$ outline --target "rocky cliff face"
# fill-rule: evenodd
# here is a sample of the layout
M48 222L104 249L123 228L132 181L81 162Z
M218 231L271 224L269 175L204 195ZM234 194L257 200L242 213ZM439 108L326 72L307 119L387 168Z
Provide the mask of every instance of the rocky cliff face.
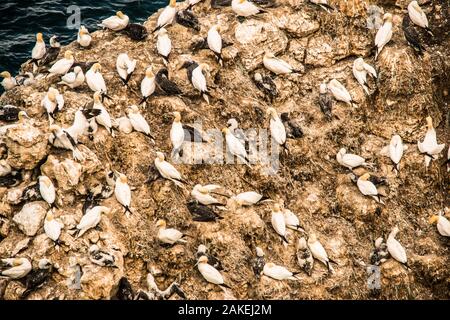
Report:
M177 280L189 299L362 299L374 297L384 299L449 299L449 241L437 233L436 227L428 224L428 217L449 205L448 192L449 176L440 158L426 170L423 156L418 153L417 141L425 136L425 117L433 117L439 142L448 144L450 64L449 8L446 0L435 0L425 7L435 37L421 36L428 49L423 57L416 56L404 38L400 23L409 1L330 1L338 10L328 13L302 0L277 0L278 6L266 9L267 13L240 23L230 8L212 9L208 0L193 8L202 26L199 33L177 24L167 28L174 47L168 65L170 77L183 91L183 97L153 96L142 111L156 138L154 146L140 133L117 133L114 139L101 127L92 142L86 135L80 139L86 160L80 163L73 162L71 153L54 149L47 142L49 123L40 102L48 89L57 79L43 79L33 86L18 87L2 95L0 102L22 107L32 119L33 131L29 134L8 131L3 138L5 145L3 156L14 169L23 170L24 180L18 187L0 188L0 257L27 257L35 264L45 256L56 266L51 278L43 287L30 295L31 299L107 299L113 296L120 278L126 276L135 289L146 288L146 274L151 271L162 289ZM225 127L229 118L236 118L242 128L269 128L264 112L271 105L280 113L289 113L289 118L301 127L304 135L298 139L288 139L289 154L281 157L281 166L277 175L266 175L260 166L191 164L175 165L192 186L180 189L168 180L149 178L156 151L171 153L169 134L173 111L181 112L184 124L201 121L204 129ZM270 225L271 203L221 212L223 219L213 223L194 222L186 206L191 188L196 183L217 183L233 193L255 190L279 201L298 215L306 231L315 231L329 255L337 264L333 275L327 274L326 267L316 262L312 276L300 272L300 281L278 281L254 276L250 263L257 245L264 249L267 260L297 271L296 244L300 233L289 231L289 246L284 246ZM113 118L124 117L126 106L140 103L139 88L146 67L152 65L155 72L163 66L163 60L157 56L154 37L136 43L118 32L96 31L91 48L82 50L74 43L63 48L62 53L71 48L77 61L100 61L112 101L104 102ZM112 211L103 215L99 226L77 239L73 229L82 217L82 200L89 191L103 183L109 168L124 173L132 187L132 214L128 219L114 195L101 202ZM55 218L64 224L60 245L56 246L43 232L43 220L49 205L41 201L18 205L14 195L36 180L36 165L57 187ZM387 178L387 186L383 187L385 206L363 196L349 178L348 171L336 162L335 155L342 146L373 163L373 173ZM401 229L398 238L408 253L410 271L391 258L381 266L381 290L375 295L367 286L369 258L375 238L388 234L395 224ZM279 93L271 103L252 81L254 72L270 75L261 64L265 50L270 50L299 70L299 74L273 77ZM370 53L376 31L367 27L369 5L376 5L394 15L394 35L375 63ZM224 278L231 288L224 290L205 281L194 266L198 244L204 244L222 261ZM357 104L357 109L335 101L331 122L322 114L318 105L319 85L334 78L344 84ZM199 97L180 68L186 58L209 64L210 70L207 79L211 94L210 106ZM223 50L224 67L220 67L211 51L202 49L192 54L191 43L206 36L209 27L218 22L223 38L232 44ZM361 55L380 73L376 91L368 98L352 74L353 60ZM79 91L65 90L65 108L57 115L56 124L72 125L75 110L92 100L92 93L85 84ZM161 219L190 236L187 243L164 248L157 240L156 220ZM389 159L379 153L388 144L393 134L399 134L408 147L402 160L400 174L396 177ZM123 51L139 62L130 83L131 90L123 85L115 70L116 57ZM114 253L118 268L100 267L89 260L88 249L93 243ZM20 282L1 279L4 299L17 299L25 288ZM157 17L157 13L144 24L148 31L153 30ZM82 271L80 289L73 285L79 265Z

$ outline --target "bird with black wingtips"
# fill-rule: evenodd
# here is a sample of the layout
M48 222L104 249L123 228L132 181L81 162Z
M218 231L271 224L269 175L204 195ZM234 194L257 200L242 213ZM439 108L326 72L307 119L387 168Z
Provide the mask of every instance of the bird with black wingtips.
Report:
M224 283L224 279L220 272L215 268L208 263L208 259L207 256L201 256L198 260L196 264L197 267L200 273L203 277L204 279L210 283L211 283L231 289L229 286Z
M366 167L370 167L371 165L372 164L366 162L366 160L362 157L358 155L347 153L347 149L345 148L341 148L336 155L336 159L339 164L343 166L349 168L347 169L352 170L355 168L362 166Z
M417 1L411 1L408 6L408 14L412 22L420 27L424 28L428 33L429 35L434 36L429 26L428 20L426 15L420 6Z
M353 99L348 91L342 83L340 83L337 79L333 79L328 83L327 87L329 91L337 101L340 101L344 102L350 106L356 106L356 103Z
M358 178L357 183L358 188L362 194L366 196L370 196L375 199L378 203L384 204L383 199L382 201L381 196L378 191L377 188L374 183L373 183L369 180L370 176L370 173L366 173L364 174Z
M81 25L78 32L77 37L77 42L82 48L86 48L90 46L92 39L88 29L83 25Z
M86 214L84 214L76 227L79 231L76 237L78 238L80 237L86 232L92 228L95 228L100 222L102 213L110 213L111 209L107 207L103 206L96 206L87 210Z
M363 58L361 57L360 57L354 60L354 61L352 70L354 75L358 82L362 87L367 95L371 95L370 94L367 78L367 74L371 75L375 80L377 77L377 73L375 69L371 66L369 64L365 63Z
M118 55L116 62L116 68L119 75L121 79L124 83L124 85L128 86L128 83L131 77L135 70L137 62L137 60L130 58L127 53L122 53Z
M119 281L118 286L117 293L116 291L115 297L119 300L134 300L135 294L130 282L129 281L126 277L122 277Z
M284 217L286 227L293 230L300 231L304 232L304 231L301 227L300 221L295 213L293 213L290 209L286 208L283 208L282 210Z
M169 5L165 7L159 16L157 22L155 29L154 28L153 33L159 30L160 29L165 27L173 23L174 20L177 12L177 5L176 0L169 0Z
M135 131L143 133L146 136L150 138L154 142L155 139L151 133L150 127L147 121L139 111L139 109L136 105L132 105L127 108L127 115Z
M293 139L298 139L303 137L304 135L303 129L297 121L290 119L288 111L280 114L280 118L285 127L287 137Z
M100 266L107 267L112 267L117 268L116 263L115 265L116 260L115 256L112 254L104 250L101 250L97 244L94 244L89 247L88 252L89 256L89 260L93 263Z
M212 194L217 190L222 189L223 188L219 185L211 184L206 185L196 184L191 192L191 196L196 200L202 204L205 205L212 205L223 204L222 202L215 198ZM223 195L219 193L215 193L221 195Z
M258 72L256 72L253 77L253 80L258 89L262 91L265 95L269 97L270 102L271 102L275 99L278 94L278 91L276 85L273 81L271 77L262 75Z
M94 63L90 69L86 72L85 76L86 82L91 90L94 92L100 91L102 94L102 100L104 97L108 97L107 92L106 84L103 77L101 73L101 65L98 63Z
M391 160L393 165L393 170L397 174L399 173L400 167L400 162L403 156L404 151L407 149L407 146L403 144L402 138L398 135L394 135L391 139L389 145L385 146L381 151L381 154L390 157Z
M53 207L56 197L56 190L51 180L47 176L43 175L42 175L38 177L39 183L39 190L42 197L49 205L51 207Z
M78 149L77 144L72 136L64 129L57 125L51 125L49 129L51 133L49 136L49 142L53 145L58 148L66 149L72 151L74 159L78 161L83 161L84 157Z
M196 254L195 252L195 256L198 260L201 256L206 256L208 259L208 264L209 264L218 270L223 270L222 264L221 264L220 260L215 257L212 255L205 253L209 250L208 249L205 245L201 244L198 247Z
M0 107L0 121L9 122L15 122L19 120L19 113L21 110L21 109L15 106L11 105L5 105Z
M32 50L31 56L32 58L30 62L31 63L35 65L37 65L38 61L42 59L45 55L47 51L45 43L43 38L43 34L41 33L37 33L36 36L36 41L35 45Z
M208 32L207 37L207 41L209 49L214 53L220 65L223 66L222 51L223 43L222 38L220 34L221 29L220 25L215 24L211 27Z
M145 72L145 75L141 83L140 88L142 99L139 104L140 105L147 101L148 98L155 92L156 86L156 79L151 67L152 66L148 66Z
M122 12L123 11L118 11L115 15L105 19L98 26L109 29L113 31L120 31L124 29L125 29L129 22L129 17Z
M178 230L173 228L166 228L167 224L165 220L161 219L157 221L156 226L158 229L158 235L157 233L158 240L165 244L169 244L172 245L176 243L187 243L187 242L183 237L187 236Z
M286 142L287 137L286 133L286 129L277 112L273 107L269 107L266 112L270 117L270 124L269 126L272 139L279 145L286 149L287 149Z
M236 119L234 118L230 118L227 122L227 126L230 131L241 143L245 145L246 151L249 152L248 147L248 138L243 130L244 129L239 128L239 125Z
M254 3L247 0L232 0L231 4L233 12L239 17L243 17L246 18L255 15L265 13L267 12L263 10L256 5Z
M300 279L299 278L295 276L299 273L297 272L293 272L289 271L286 267L278 265L274 263L270 262L271 263L266 263L263 269L263 274L266 276L276 280L290 280L297 281Z
M160 290L157 285L152 273L148 273L146 279L147 284L148 292L141 290L140 289L137 295L139 301L139 297L145 300L167 300L175 293L181 297L182 299L186 299L186 296L180 286L177 282L173 282L164 290Z
M30 294L43 286L50 278L53 271L53 264L49 260L44 258L39 260L38 264L38 268L33 270L26 276L25 281L26 290L21 294L20 299L26 299Z
M384 13L383 19L384 23L383 24L378 31L375 38L375 43L376 51L375 60L377 60L378 56L386 44L391 40L393 34L392 27L393 29L392 20L392 14L388 13Z
M182 153L182 146L185 138L185 134L182 123L181 122L181 114L178 112L174 112L173 115L174 115L174 119L170 132L170 138L172 145L172 157L176 155L178 157L180 157Z
M40 65L44 66L49 65L55 61L56 61L61 49L61 44L57 41L58 37L54 35L50 38L49 43L50 43L50 47L48 47L44 56L39 62L39 66Z
M422 45L421 40L419 34L416 30L414 24L411 23L411 18L407 15L406 14L403 18L402 23L402 28L405 38L410 46L413 48L414 52L420 56L422 56L424 51L426 51L426 48Z
M315 233L310 233L310 234L307 241L308 248L309 248L314 258L318 260L327 266L328 270L330 273L334 273L334 270L331 264L333 261L329 258L327 253L326 251L318 239Z
M301 71L296 69L290 65L290 64L285 61L281 59L276 57L272 52L266 51L263 58L263 65L270 71L276 74L276 75L287 74L296 73L300 73Z
M197 201L196 200L192 200L187 203L187 207L189 211L193 216L193 220L199 222L216 222L219 220L223 219L223 217L219 216L213 209L205 205L201 204Z
M370 176L368 179L368 181L372 182L375 186L388 185L387 179L384 177L377 176L373 174L369 174ZM350 171L349 176L351 180L356 185L359 177L355 174L352 171L351 173Z
M227 148L227 151L234 156L235 156L245 163L248 167L249 165L249 160L247 152L243 143L231 132L229 128L224 128L223 127L222 132L225 136Z
M158 54L162 56L164 64L167 66L169 61L168 59L172 49L172 43L170 39L167 31L165 28L161 28L157 33L157 41L156 45Z
M271 214L271 223L273 228L286 244L290 243L289 242L286 237L286 225L284 215L279 204L275 204Z
M61 234L61 230L64 226L65 225L55 219L53 210L49 210L46 215L44 222L44 231L48 238L49 238L56 243L59 243L59 238Z
M68 50L64 53L64 57L53 64L51 68L48 71L50 76L53 75L60 75L62 76L66 74L70 69L75 61L73 56L73 52L69 50Z
M94 118L96 122L100 125L102 125L114 138L114 133L112 127L112 121L110 115L108 111L104 106L101 100L101 93L99 92L95 92L93 96L93 102L92 109L99 110L99 114Z
M15 78L7 71L4 71L0 73L0 77L4 78L3 79L1 83L5 91L11 90L12 89L17 86L17 82Z
M163 178L170 180L176 184L178 186L182 186L183 183L187 183L182 177L180 173L173 165L166 161L165 162L165 157L163 153L161 152L156 152L156 157L154 161L156 167L159 172Z
M189 8L185 10L179 10L176 14L175 19L177 23L185 27L195 29L193 30L200 31L201 29L200 24L197 17L195 15Z
M131 191L130 187L128 183L128 179L124 174L120 173L119 173L117 178L115 182L115 186L114 193L117 200L124 208L125 209L125 213L128 218L128 214L132 214L130 207L131 205Z
M146 39L148 35L148 32L145 26L135 23L129 23L126 28L121 31L126 34L130 39L137 41L141 41Z
M182 92L176 84L168 78L169 76L168 70L165 68L161 68L157 73L155 77L155 81L157 86L162 92L165 95L171 96L172 95L178 95L182 94Z
M260 247L256 247L256 257L252 259L252 268L255 275L258 279L259 279L263 271L264 267L266 263L265 260L265 256L264 252Z
M427 125L427 129L424 140L421 142L419 139L418 144L418 148L420 152L425 155L425 164L427 168L431 161L437 159L439 155L443 150L446 144L438 144L436 135L436 131L434 127L432 118L429 115L426 119Z
M27 258L8 258L4 259L0 259L0 275L8 277L12 279L19 279L25 277L32 269L32 265Z
M386 242L387 245L387 249L392 258L393 258L402 264L406 267L409 268L408 264L407 263L407 256L406 251L405 249L395 237L396 237L399 231L399 229L396 225L389 234L389 235Z
M56 88L50 87L47 93L41 102L41 106L44 107L49 117L50 123L53 123L53 120L55 120L55 115L60 111L61 111L65 103L63 95L59 93L59 92Z
M61 77L61 81L57 84L65 85L73 89L77 88L83 84L85 80L85 76L80 66L75 66L74 71L66 73L65 75Z
M326 83L322 83L320 84L319 93L319 105L322 112L325 116L329 122L332 118L332 113L333 101L332 97L329 92Z
M297 251L296 255L297 257L297 261L300 267L310 276L312 275L313 268L314 264L314 258L309 248L308 247L305 237L302 237L298 239L297 246Z
M439 234L445 237L450 237L450 222L441 212L430 217L429 222L431 224L436 224Z
M209 72L209 66L203 63L199 65L197 62L188 60L183 64L181 68L186 68L188 78L194 88L198 90L208 105L210 104L206 78L203 72Z
M316 5L329 13L332 11L334 11L334 8L332 6L328 4L328 0L309 0L309 3Z

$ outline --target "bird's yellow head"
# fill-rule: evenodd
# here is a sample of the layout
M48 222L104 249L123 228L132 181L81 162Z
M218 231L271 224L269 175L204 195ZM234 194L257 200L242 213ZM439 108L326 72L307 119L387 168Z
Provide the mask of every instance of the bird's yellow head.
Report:
M272 52L266 51L264 55L264 58L275 58L275 56Z
M164 161L165 157L163 153L161 152L156 152L156 156L159 161Z
M170 0L169 3L170 6L174 8L176 7L176 0Z
M157 221L156 226L158 228L165 228L166 226L166 221L162 219L161 219Z
M317 241L317 235L314 233L310 233L308 237L308 242L313 243Z
M50 88L47 94L48 99L52 102L55 102L56 101L56 97L57 93L60 93L54 90L57 90L53 88Z
M4 71L0 73L0 76L7 79L10 78L11 78L11 76L10 72L6 71Z
M229 133L229 129L227 128L223 128L222 131L222 133L226 135L227 134Z
M125 16L122 11L117 11L116 16L121 19L124 19Z
M266 114L270 115L270 116L275 118L276 116L277 118L277 112L273 107L269 107L266 111Z
M131 113L137 113L139 112L139 108L135 105L132 105L128 107L128 112Z
M100 64L99 63L95 63L92 67L92 70L95 72L100 72L102 68Z
M240 5L241 4L247 1L248 0L239 0Z
M181 121L181 115L180 113L175 111L176 112L173 112L174 117L174 121L178 123L179 122Z
M57 131L60 130L60 126L54 124L50 126L49 129L51 132Z
M24 111L20 111L18 114L19 123L20 122L24 120L22 119L26 118L24 117L29 118L26 112Z
M40 176L40 182L42 182L46 187L50 187L52 184L51 180L46 176Z
M13 260L12 265L15 266L20 266L22 263L22 259L18 258L17 258Z
M94 102L96 103L100 103L101 101L101 93L100 91L96 91L93 96Z
M198 259L198 264L201 264L208 263L208 259L207 256L204 255L202 256Z
M128 182L128 178L123 174L120 174L119 179L121 183L126 184Z
M46 221L50 221L54 220L54 217L52 211L49 211L46 216Z
M437 215L433 215L433 216L429 218L429 222L430 224L434 224L438 222L439 218L439 216Z
M413 1L412 0L411 5L416 11L420 12L421 10L421 9L417 1Z
M145 72L146 77L149 78L153 78L155 76L151 68L152 67L148 67Z
M429 129L433 129L433 121L431 117L432 116L428 116L426 119L427 124L427 128Z
M269 268L271 268L275 267L275 264L271 262L267 263L266 262L266 266Z
M72 58L73 60L73 52L69 50L67 50L64 55L65 59L71 60Z
M392 19L393 17L391 13L386 13L385 15L384 13L383 20L385 21L392 22Z
M364 180L362 181L366 181L369 180L370 176L370 173L364 173L359 179Z
M83 26L82 25L79 31L79 33L80 35L84 35L89 34L88 30Z
M274 209L273 210L274 212L278 212L282 210L281 209L280 204L276 203L275 205L274 203Z
M208 194L209 192L207 188L202 186L201 185L198 189L199 192L203 194Z
M359 58L354 61L355 69L358 71L362 71L360 72L364 71L364 60L361 58Z
M43 35L42 33L38 33L37 32L36 37L37 42L41 42L45 41L43 39Z

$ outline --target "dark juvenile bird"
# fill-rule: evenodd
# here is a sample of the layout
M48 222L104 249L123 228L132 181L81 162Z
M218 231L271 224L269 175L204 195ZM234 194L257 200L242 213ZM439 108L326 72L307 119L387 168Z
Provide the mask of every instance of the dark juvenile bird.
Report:
M187 10L181 10L177 12L175 19L177 23L187 28L191 28L197 31L200 31L200 25L198 19L195 15L190 9L185 9Z
M161 91L164 95L178 95L183 93L175 83L168 79L169 73L168 75L168 70L164 68L161 68L157 73L155 77L155 81L157 86Z
M42 200L42 197L40 191L39 183L35 182L25 188L22 193L20 200L21 200L21 203L26 202L38 201Z
M206 253L207 249L208 250L206 246L202 244L198 246L198 249L195 255L195 256L197 260L202 256L206 256L208 259L208 264L219 270L223 270L223 267L219 259L212 255Z
M254 82L258 89L262 91L265 95L269 97L270 101L272 102L274 98L278 95L278 91L276 85L273 81L271 77L267 76L263 76L259 73L255 73L253 79Z
M312 275L312 271L314 263L314 257L313 257L311 252L307 245L306 239L303 237L299 239L297 249L297 260L300 267L310 276Z
M21 110L21 109L12 105L5 105L0 107L0 121L11 122L15 122L19 120L19 113Z
M370 174L368 181L372 182L374 185L379 186L384 185L388 185L387 179L385 177L381 177ZM352 171L349 175L352 182L356 184L359 177L355 174Z
M290 119L288 113L282 113L280 117L285 126L286 130L287 136L288 137L292 139L297 139L302 138L304 134L302 129L301 128L295 121Z
M75 67L79 66L82 70L84 74L85 73L95 64L99 62L95 61L93 62L74 62L72 66L69 70L69 72L74 72Z
M39 262L38 269L34 269L26 276L25 281L26 290L22 293L20 299L24 299L31 293L44 285L45 283L50 277L53 271L53 265L46 259L41 259Z
M148 32L145 26L139 24L133 23L129 23L126 28L122 30L123 33L127 35L130 39L137 41L141 41L146 39L148 35Z
M231 6L232 0L211 0L211 7L214 8L218 8Z
M39 65L40 65L44 66L49 65L56 60L59 54L61 49L61 45L60 44L57 40L58 36L52 36L50 39L50 47L48 47L46 53L43 58L39 61Z
M93 193L89 191L86 196L83 204L82 211L83 215L85 215L87 211L88 210L94 207L99 205L98 199L96 197Z
M23 180L22 174L21 171L12 171L8 174L3 176L0 176L0 187L13 187L19 185Z
M256 247L256 257L253 259L252 264L252 268L256 277L259 279L263 271L263 270L265 263L264 252L260 247Z
M322 112L326 117L329 122L332 118L332 111L333 101L332 96L329 94L326 83L322 83L320 86L319 101L319 105Z
M424 51L426 51L425 47L421 44L421 42L419 34L415 28L417 28L415 26L408 15L405 15L402 22L402 27L404 34L405 38L410 46L413 48L415 53L421 56L422 56Z
M259 6L267 8L275 7L276 5L276 1L274 0L249 0L249 2L252 2L258 5Z
M192 216L194 221L202 222L206 222L217 221L223 218L216 213L213 209L207 206L203 205L199 203L195 200L192 200L187 203L187 207Z
M115 295L115 298L119 300L134 300L135 294L132 287L130 283L126 277L122 277L119 281L117 291Z
M114 255L101 249L95 244L89 248L89 258L91 262L100 266L109 267L113 267L118 268L115 264L115 257Z

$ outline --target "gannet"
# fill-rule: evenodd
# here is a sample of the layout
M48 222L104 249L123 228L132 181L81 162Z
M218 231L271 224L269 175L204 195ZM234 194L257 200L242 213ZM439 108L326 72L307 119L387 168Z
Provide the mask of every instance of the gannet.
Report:
M375 38L375 45L377 49L375 57L375 61L386 44L391 40L393 32L392 31L392 14L388 13L385 13L383 17L384 24L382 26L378 31Z
M55 61L58 57L61 49L61 44L57 41L58 37L56 36L52 36L49 41L50 43L50 47L48 47L44 56L39 62L39 64L45 66L45 65L49 65Z
M197 200L192 200L187 203L187 207L189 211L192 215L193 217L193 221L202 222L216 222L219 220L224 219L214 211L213 208L207 206L199 203Z
M156 157L154 161L154 163L157 169L163 178L170 180L176 184L176 185L181 187L182 183L186 183L182 178L182 177L178 170L171 164L166 161L165 160L164 154L160 152L156 152Z
M115 263L116 259L114 255L110 253L100 249L98 245L96 244L91 245L88 250L89 256L90 261L95 264L100 266L109 267L117 267Z
M163 243L172 245L178 242L181 243L187 243L187 241L183 239L182 239L185 235L178 230L171 228L167 229L166 226L166 221L164 220L159 220L156 225L156 227L160 229L158 229L158 233L157 235L159 240Z
M158 18L156 28L152 31L154 32L169 25L173 23L175 16L177 12L176 4L176 0L169 0L169 5L165 7L161 13Z
M244 192L236 195L230 198L231 200L241 206L250 206L255 204L260 201L263 197L263 195L253 191L247 191L249 192Z
M257 72L256 71L253 78L254 82L258 88L259 89L266 95L269 97L270 102L271 102L275 99L278 94L278 91L276 85L272 79L272 78L268 76L264 76Z
M167 31L165 28L161 28L158 32L157 41L156 45L158 54L162 56L164 61L164 63L167 67L168 63L169 55L170 55L172 48L172 44Z
M428 20L424 12L419 5L417 1L411 1L408 6L408 13L411 20L415 24L425 29L432 36L434 35L429 27Z
M128 118L129 118L134 130L142 133L146 136L154 140L155 139L152 135L150 129L150 127L148 123L139 111L139 109L136 105L132 105L127 108L127 114Z
M179 24L185 27L190 28L191 28L197 31L197 32L201 30L200 24L198 19L193 12L188 8L186 9L177 11L175 18L175 21Z
M242 160L245 164L249 165L249 161L247 153L245 147L238 138L235 137L228 128L223 128L222 131L225 135L226 143L227 147L227 151L231 153L232 155L237 157Z
M149 291L139 290L136 297L132 299L137 300L167 300L175 293L181 297L182 299L186 299L186 295L182 290L177 282L172 282L172 284L164 290L160 290L157 285L153 276L152 273L148 273L146 278L147 286Z
M298 281L299 279L294 276L298 273L294 273L290 271L286 268L282 266L277 265L273 263L266 263L264 266L263 270L263 274L267 276L276 280L291 280Z
M221 188L221 186L212 184L203 186L199 184L197 184L197 186L196 184L191 192L191 196L200 203L204 205L221 204L223 204L222 203L210 194L216 190Z
M25 299L30 293L39 288L42 287L49 278L53 270L53 265L49 260L44 258L39 260L38 264L38 268L34 270L27 274L25 281L26 290L21 294L20 299Z
M112 16L108 18L103 20L99 26L105 28L115 31L119 31L125 29L127 26L129 22L129 17L121 12L122 11L118 11L115 16Z
M60 238L61 231L63 224L54 219L53 211L49 210L45 218L44 223L44 229L45 233L49 238L55 242L58 242L59 236Z
M145 72L145 76L143 79L141 83L140 89L141 91L142 99L139 104L140 105L146 101L155 91L156 87L155 79L155 75L153 74L152 69L151 67L148 67Z
M278 144L285 147L286 141L286 131L285 127L283 123L278 115L277 111L273 108L269 107L266 112L266 113L270 115L270 128L271 136L275 141Z
M78 149L75 141L73 137L67 131L56 125L51 125L49 128L52 134L49 137L49 142L55 146L55 147L70 150L72 151L74 159L78 161L83 161L84 157Z
M370 181L370 173L366 173L359 177L357 181L357 185L360 191L363 195L370 196L375 199L378 203L384 204L384 203L381 198L381 195L379 194L375 184Z
M80 108L75 112L73 124L65 130L73 139L77 144L79 135L84 135L88 133L89 129L89 119L99 114L100 112L99 110L91 109L86 109Z
M243 130L239 128L239 125L236 119L232 118L230 118L227 122L227 127L234 136L245 146L247 151L247 145L245 145L248 139L245 134Z
M85 80L85 76L81 68L82 67L76 66L73 72L70 72L61 77L61 81L58 84L66 85L71 88L73 89L78 87L82 85L83 84Z
M334 271L333 267L331 265L332 260L328 257L327 253L321 243L319 242L315 233L311 233L308 238L307 244L314 258L326 265L330 273L333 273Z
M363 157L353 154L347 153L347 151L345 148L341 148L337 154L336 155L336 159L339 164L351 170L354 168L361 166L370 166L370 164L366 163L365 159Z
M373 78L377 78L377 73L375 69L371 66L368 64L364 62L363 58L356 58L353 64L353 74L368 96L370 93L368 86L367 77L368 72Z
M48 204L52 207L56 197L56 191L54 186L52 182L47 176L42 175L40 176L39 177L39 190L42 197Z
M309 248L308 247L306 239L303 237L298 239L297 248L297 255L296 253L298 264L310 277L312 274L314 262L314 258Z
M134 300L135 298L135 294L131 285L129 281L126 277L121 277L118 284L118 289L116 294L116 298L119 300L123 301Z
M45 42L44 42L42 33L37 33L36 36L36 43L32 50L32 55L31 53L32 59L32 63L37 61L43 58L46 53L46 47Z
M436 223L437 225L437 229L440 235L444 236L445 237L450 237L450 221L444 216L440 214L436 214L438 215L434 215L429 219L429 223L432 224Z
M211 283L226 287L226 288L230 288L229 286L224 283L224 280L221 274L217 269L212 266L208 264L208 258L205 256L201 256L198 260L197 264L196 264L199 271L205 280L206 280Z
M95 117L95 121L99 124L102 125L114 138L114 133L112 129L112 123L111 118L108 111L106 109L101 101L101 93L99 92L95 92L93 96L93 104L92 108L100 110L100 114L99 115Z
M124 83L126 85L127 85L136 67L137 62L135 59L131 59L126 53L122 53L118 55L116 62L116 68L121 79Z
M433 126L432 118L429 115L426 119L427 123L427 127L428 129L425 136L424 140L422 142L418 141L418 148L421 153L425 154L425 164L427 168L431 161L438 158L440 153L445 148L445 144L437 144L436 132Z
M106 85L103 77L100 71L101 71L101 66L99 63L95 63L87 72L85 76L86 80L86 82L91 90L94 92L101 91L102 95L106 95L107 91Z
M333 11L334 9L333 7L328 4L328 0L309 0L309 2L318 6L324 10L328 12Z
M170 138L172 145L172 156L176 155L179 156L182 149L182 147L184 140L184 135L185 135L181 121L181 116L179 112L174 112L174 119L170 132Z
M172 81L168 79L169 73L168 75L168 70L165 68L161 68L157 73L155 77L155 80L156 84L161 91L166 95L177 95L182 93L181 91L176 84Z
M300 71L293 68L291 65L284 61L278 58L276 58L274 54L266 51L263 58L263 63L266 68L274 73L278 75L281 74L299 73Z
M0 75L3 79L1 83L5 91L6 91L13 89L16 85L17 87L17 82L15 78L11 76L11 75L8 71L4 71L0 73Z
M232 10L236 13L238 17L248 17L254 15L260 14L261 13L265 13L265 11L261 9L253 3L246 0L232 0Z
M143 25L136 23L129 23L125 29L123 29L123 33L124 33L131 39L137 41L141 41L145 40L148 36L148 32L146 27Z
M384 242L383 236L378 238L374 240L374 247L376 247L372 251L370 255L370 263L377 266L386 261L386 259L389 254L387 250L387 246Z
M206 78L202 71L209 72L209 66L206 64L199 64L193 61L186 61L181 68L187 68L187 75L189 80L195 89L197 89L203 97L208 104L210 104L208 95L208 91Z
M408 15L404 15L402 22L402 28L405 38L409 44L419 56L422 56L424 51L426 51L426 48L422 45L420 36L416 29L415 25L411 21L410 17Z
M123 174L119 173L119 174L116 180L115 185L114 193L117 200L124 208L127 215L132 213L130 209L131 203L131 190L128 184L128 180L126 176Z
M390 144L381 150L381 154L388 156L389 156L394 166L393 170L395 170L397 174L398 173L400 169L400 165L399 165L402 158L404 152L407 148L407 146L403 145L402 138L398 135L394 135L391 139Z
M32 269L32 265L28 259L24 258L8 258L4 259L0 260L1 261L0 266L2 266L2 265L6 268L8 268L1 271L1 275L4 276L8 277L12 279L19 279L25 277Z
M289 243L289 242L286 237L286 226L283 212L281 210L280 206L277 204L275 204L271 214L271 222L272 226L278 235L282 238L284 242Z
M282 209L286 226L286 227L294 230L301 231L303 230L300 225L300 222L297 216L290 210L286 208Z
M253 259L252 264L252 268L256 277L259 278L261 275L263 271L265 264L264 252L260 247L256 247L256 257Z
M344 102L351 106L356 105L347 89L337 80L336 79L332 79L327 85L328 89L336 100Z
M74 62L74 59L72 51L68 50L64 53L64 58L61 59L56 62L49 70L49 74L52 75L54 74L59 75L64 75L69 71L72 66Z
M208 249L205 245L201 244L200 244L197 249L197 251L195 254L195 255L198 260L201 256L206 256L208 260L208 264L219 270L223 270L222 264L221 264L220 260L215 257L211 255L206 253Z
M388 237L386 242L388 251L389 253L394 259L408 267L407 262L407 257L406 252L404 248L395 238L399 231L398 227L396 226L395 226L390 233Z
M82 25L79 30L78 32L77 39L78 44L82 47L89 47L91 43L92 39L92 38L88 30L85 26Z
M95 206L94 208L88 209L85 215L83 215L80 221L76 227L79 231L77 237L77 238L82 236L85 232L92 228L96 227L101 220L101 214L104 213L110 213L111 210L109 208L102 206Z
M319 93L319 105L322 112L326 117L329 122L332 118L332 110L333 102L327 88L327 84L323 83L320 84Z
M15 82L16 80L17 85L22 86L27 86L32 85L36 83L36 80L32 72L26 72L20 74L15 77Z
M62 94L60 94L58 90L52 87L50 87L47 93L44 97L44 98L41 102L41 106L45 108L46 111L50 118L54 120L57 112L61 111L64 105L64 99Z
M218 60L220 65L223 66L223 62L221 54L222 50L222 38L219 32L221 31L220 26L218 25L213 25L209 30L208 32L207 39L208 46L211 51L213 51L216 56Z

